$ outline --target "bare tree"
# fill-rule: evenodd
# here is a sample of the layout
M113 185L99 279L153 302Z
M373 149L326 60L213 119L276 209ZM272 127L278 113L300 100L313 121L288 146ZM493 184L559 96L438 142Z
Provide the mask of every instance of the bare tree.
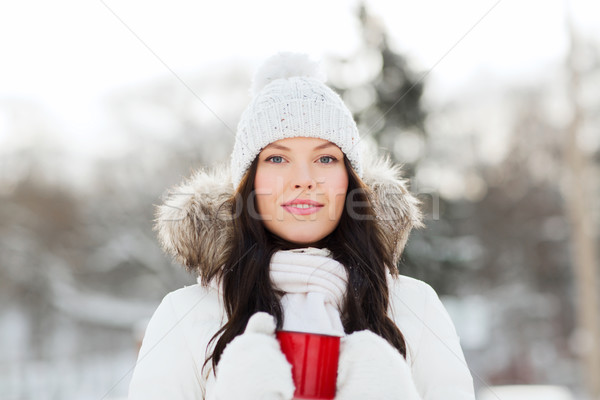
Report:
M596 235L593 219L590 215L593 208L593 194L590 190L591 185L592 161L583 150L578 138L584 119L584 109L579 97L582 76L578 63L579 57L580 43L576 33L572 16L568 13L567 20L570 48L567 65L569 77L568 97L574 111L567 130L564 152L564 200L571 228L571 242L577 297L578 330L580 339L581 353L587 391L592 399L600 399L600 331L597 272L598 266L598 254L594 244Z

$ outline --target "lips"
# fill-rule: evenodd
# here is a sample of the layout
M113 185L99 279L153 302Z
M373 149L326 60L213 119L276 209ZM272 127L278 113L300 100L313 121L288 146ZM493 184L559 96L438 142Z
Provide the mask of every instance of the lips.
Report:
M283 206L300 205L305 205L322 207L323 205L324 204L308 199L295 199L283 204Z
M300 215L305 215L315 213L323 207L323 204L312 200L306 199L295 199L281 205L287 211L293 214Z

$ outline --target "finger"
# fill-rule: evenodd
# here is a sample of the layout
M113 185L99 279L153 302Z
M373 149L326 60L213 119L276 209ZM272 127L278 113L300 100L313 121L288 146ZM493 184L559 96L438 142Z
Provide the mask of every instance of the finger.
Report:
M276 325L274 317L267 313L263 312L258 312L253 315L249 320L246 327L245 332L250 332L261 333L269 335L274 335Z

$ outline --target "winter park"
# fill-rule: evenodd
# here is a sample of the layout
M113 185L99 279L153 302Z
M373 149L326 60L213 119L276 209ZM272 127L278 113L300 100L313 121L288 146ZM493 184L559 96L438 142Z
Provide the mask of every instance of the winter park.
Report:
M266 0L212 4L101 1L91 2L27 0L0 6L0 38L0 76L0 398L8 400L113 400L148 398L138 387L150 382L173 392L147 387L155 398L230 399L238 389L252 398L261 398L245 388L242 369L225 369L237 346L240 355L283 366L286 385L270 387L282 399L299 398L299 385L280 331L299 331L322 316L339 332L331 381L338 400L372 397L376 399L600 400L600 5L584 0L419 2L374 0L289 3ZM289 224L265 218L268 197L261 201L258 188L272 188L291 177L299 194L323 187L349 197L342 201L296 196L274 212ZM308 261L316 266L305 284L321 278L328 290L317 306L310 294L291 296L300 284L286 279L291 264ZM237 186L257 188L256 202L245 212L265 219L259 224L226 212ZM230 323L218 326L210 312L194 314L193 308L208 301L210 292L230 314ZM354 214L350 208L367 209L365 198L347 195L358 178L373 195L373 214ZM312 157L319 143L318 174L300 182L300 159ZM298 55L265 67L277 52L306 53L320 70L306 72L314 67ZM286 134L295 120L323 129L315 134ZM373 370L362 374L349 354L362 354L374 359ZM331 217L304 232L299 221L317 221L321 206ZM276 382L258 369L249 372L246 381ZM243 273L242 264L251 269L270 264L267 275ZM292 94L305 102L274 112ZM360 136L339 135L341 123L355 127ZM276 130L267 133L261 118L276 120ZM388 164L372 162L364 154L386 156ZM338 257L337 243L344 243L347 258ZM397 390L408 382L414 382L414 392ZM232 165L234 179L218 173ZM212 361L202 358L216 344ZM203 372L218 365L216 377ZM378 334L359 335L367 327ZM265 290L261 278L275 285ZM310 316L296 316L293 306ZM363 279L370 270L377 278ZM174 315L163 314L172 304ZM222 383L229 375L236 384Z

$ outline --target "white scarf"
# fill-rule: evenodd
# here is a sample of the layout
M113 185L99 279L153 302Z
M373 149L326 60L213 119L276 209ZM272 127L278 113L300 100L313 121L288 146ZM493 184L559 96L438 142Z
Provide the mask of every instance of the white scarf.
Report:
M282 250L275 253L271 259L270 268L270 276L275 287L287 293L281 299L284 315L284 321L283 330L307 332L343 336L344 331L339 312L342 307L346 291L347 281L347 273L343 265L331 257L331 252L327 249L320 249L309 247L304 249Z
M344 336L344 330L340 315L340 311L343 305L347 283L347 273L343 265L331 258L331 252L327 249L320 249L312 247L298 249L277 251L271 258L270 267L270 278L276 288L286 293L281 299L284 315L283 330ZM219 294L222 299L223 291L220 279L213 279L210 284ZM198 276L198 283L202 284L202 280Z

